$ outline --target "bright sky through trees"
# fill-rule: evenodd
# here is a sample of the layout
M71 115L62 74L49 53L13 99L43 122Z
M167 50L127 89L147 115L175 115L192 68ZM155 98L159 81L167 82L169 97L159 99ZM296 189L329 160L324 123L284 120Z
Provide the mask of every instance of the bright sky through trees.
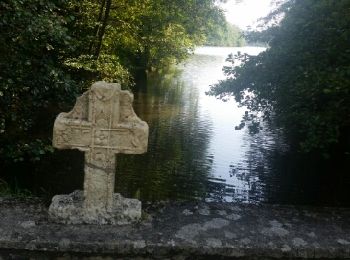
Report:
M254 23L260 18L266 16L272 8L271 2L274 0L245 0L241 1L229 0L224 4L221 5L226 12L225 13L227 21L238 26L243 30L247 29L247 26L251 26L254 27Z

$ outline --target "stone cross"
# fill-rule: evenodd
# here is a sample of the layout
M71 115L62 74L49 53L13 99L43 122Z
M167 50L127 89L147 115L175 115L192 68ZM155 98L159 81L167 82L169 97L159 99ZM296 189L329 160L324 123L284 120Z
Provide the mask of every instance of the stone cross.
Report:
M85 174L83 198L77 199L77 193L70 195L74 205L67 206L66 198L58 197L58 214L52 203L50 210L51 216L60 222L70 223L62 219L72 219L72 216L65 216L73 212L62 212L72 207L76 207L73 211L77 219L71 222L78 223L92 223L107 222L114 223L113 219L119 219L123 217L112 215L119 214L122 210L117 207L124 207L124 212L127 206L120 202L121 195L114 194L116 163L115 155L119 153L132 154L140 154L147 151L148 137L148 124L140 120L134 112L132 107L133 95L127 91L122 91L119 84L102 82L97 82L92 85L91 89L78 98L72 111L59 114L54 123L53 140L53 146L60 149L76 149L85 152ZM82 200L82 205L73 201L74 200Z

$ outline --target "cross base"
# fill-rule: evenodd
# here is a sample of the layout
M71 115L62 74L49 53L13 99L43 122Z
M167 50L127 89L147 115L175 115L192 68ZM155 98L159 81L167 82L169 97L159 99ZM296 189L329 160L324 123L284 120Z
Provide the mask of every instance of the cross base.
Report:
M49 210L49 219L57 223L70 224L111 224L118 225L129 224L140 220L141 216L141 202L136 199L125 198L118 193L113 194L113 204L110 209L98 208L87 208L84 203L84 195L83 191L77 190L72 193L67 195L57 195L53 197Z

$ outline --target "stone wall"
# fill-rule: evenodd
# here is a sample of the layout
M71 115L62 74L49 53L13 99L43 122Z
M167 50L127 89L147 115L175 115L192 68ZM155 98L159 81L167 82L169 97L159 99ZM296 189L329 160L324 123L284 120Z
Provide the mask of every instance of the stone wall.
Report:
M195 202L144 204L143 216L142 220L135 224L119 226L101 225L69 225L52 223L48 221L47 206L35 199L27 200L0 199L0 259L146 259L238 259L313 258L323 259L350 258L350 209L297 207L264 205L258 206L253 205L210 203Z

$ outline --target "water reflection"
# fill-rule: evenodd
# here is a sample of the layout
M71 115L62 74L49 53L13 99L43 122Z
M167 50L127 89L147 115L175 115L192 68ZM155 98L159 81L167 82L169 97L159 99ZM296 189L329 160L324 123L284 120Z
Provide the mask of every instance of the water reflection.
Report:
M245 130L238 131L234 129L240 122L246 108L239 107L233 99L223 102L205 95L210 85L224 78L222 68L228 53L239 51L257 55L263 48L226 48L204 47L196 50L196 54L185 63L178 66L178 70L162 77L151 77L146 88L135 94L135 109L138 115L149 123L150 129L149 149L146 155L118 155L117 190L128 196L137 197L144 200L179 199L191 199L195 198L213 201L256 203L276 203L326 205L349 205L350 192L347 188L350 183L350 178L345 169L338 166L337 170L327 163L304 159L289 153L281 131L265 129L259 133L252 136ZM337 174L340 178L332 176L332 170Z
M239 124L245 108L239 108L233 100L222 102L205 95L210 85L223 78L222 67L228 52L246 51L252 53L257 53L263 49L259 48L214 48L199 48L191 59L178 67L179 70L172 74L161 77L151 77L146 88L135 94L135 101L134 106L138 115L149 123L150 129L149 149L147 154L141 156L119 155L117 173L117 190L128 196L135 196L145 200L170 199L205 198L209 200L231 201L239 199L241 201L249 201L248 191L253 190L251 182L234 174L231 166L237 164L245 155L248 148L244 143L244 136L248 135L243 131L235 131L234 127Z
M204 47L196 50L196 55L189 62L185 64L182 76L184 80L192 88L197 88L199 91L199 107L203 118L210 121L213 126L213 133L210 140L208 153L213 159L213 166L207 181L207 200L224 201L256 202L261 200L264 196L263 191L260 187L259 182L259 178L251 168L249 162L244 162L247 154L250 150L250 143L245 140L250 137L246 131L236 131L235 128L241 121L245 108L239 107L233 99L223 102L211 97L204 95L211 84L217 83L219 79L223 79L222 67L224 66L226 57L229 53L246 52L253 55L258 54L264 48L254 48L250 47L242 48L210 48ZM236 166L236 170L232 169Z
M135 93L134 107L137 114L150 125L150 131L148 152L143 155L117 155L116 190L126 196L138 198L142 200L187 199L204 199L210 201L235 201L247 203L273 203L350 206L350 175L349 163L344 159L339 158L339 162L332 163L311 158L301 158L289 152L281 131L265 129L259 133L252 136L245 130L238 131L234 129L240 122L245 109L237 106L234 100L224 102L205 95L210 85L224 78L222 68L228 53L240 51L257 54L262 48L198 48L194 56L171 73L159 77L151 75L148 84ZM24 172L22 167L18 172L23 172L18 179L24 182L19 185L49 196L71 192L76 189L81 189L83 181L83 155L80 151L56 150L52 157L41 162L34 174L29 175L30 169Z
M163 77L150 77L147 87L147 92L135 93L135 101L134 105L136 113L144 120L148 122L150 128L149 145L148 152L143 155L118 155L116 190L126 195L140 198L144 200L181 199L200 198L204 196L206 189L206 180L212 166L212 159L205 156L212 131L211 121L201 120L198 103L199 99L198 88L189 88L181 78L181 73Z

